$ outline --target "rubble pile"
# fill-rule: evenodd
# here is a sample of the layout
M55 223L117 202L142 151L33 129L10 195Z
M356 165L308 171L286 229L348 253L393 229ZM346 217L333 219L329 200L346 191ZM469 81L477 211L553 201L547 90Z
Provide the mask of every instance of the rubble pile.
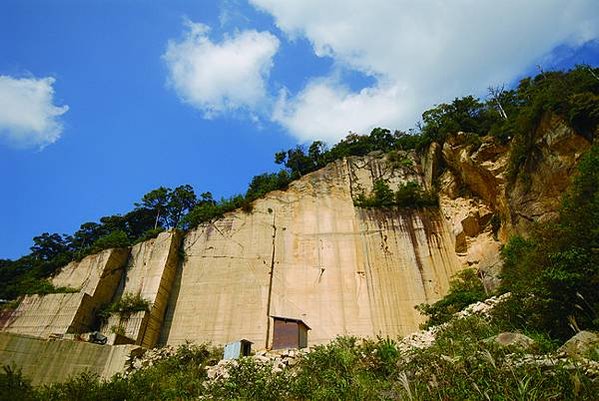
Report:
M263 350L257 352L253 355L246 358L252 358L254 362L271 366L273 373L278 373L289 367L295 366L300 358L310 352L310 348L305 348L303 349L287 349L267 351ZM228 369L237 365L239 361L235 359L230 360L220 360L217 365L207 367L207 375L209 380L224 379L228 377Z

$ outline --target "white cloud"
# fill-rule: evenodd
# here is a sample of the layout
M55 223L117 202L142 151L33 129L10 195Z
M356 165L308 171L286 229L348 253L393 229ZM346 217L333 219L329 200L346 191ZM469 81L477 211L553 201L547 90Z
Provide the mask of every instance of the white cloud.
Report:
M226 37L219 43L213 42L208 36L210 28L203 24L186 21L188 30L181 41L169 41L166 52L163 56L169 71L169 83L183 101L202 111L207 119L221 113L239 110L251 110L261 107L267 98L266 82L273 63L272 59L279 47L279 41L273 34L252 30L242 31Z
M400 95L402 91L396 86L369 88L364 89L358 92L353 92L335 80L313 80L297 95L290 100L288 92L282 91L273 111L273 120L281 124L303 141L324 140L332 144L349 133L349 131L366 132L377 126L393 126L398 118L402 118L411 107L409 103L401 99Z
M63 126L59 117L68 111L68 106L55 106L53 97L54 93L53 85L56 79L50 77L42 78L16 78L0 75L0 138L11 145L20 148L37 147L42 148L58 140L63 130Z
M456 96L480 93L490 84L509 82L526 68L560 44L576 46L599 36L599 13L596 0L501 0L457 0L453 1L439 0L330 0L325 2L318 0L249 0L253 5L273 15L277 26L291 37L304 36L310 40L317 55L332 57L337 65L373 76L378 82L372 87L356 92L349 91L340 83L332 84L319 78L310 83L299 94L280 101L274 118L302 140L309 140L315 136L339 138L346 133L348 124L355 124L351 129L359 131L366 127L388 124L389 128L406 128L412 126L423 109Z

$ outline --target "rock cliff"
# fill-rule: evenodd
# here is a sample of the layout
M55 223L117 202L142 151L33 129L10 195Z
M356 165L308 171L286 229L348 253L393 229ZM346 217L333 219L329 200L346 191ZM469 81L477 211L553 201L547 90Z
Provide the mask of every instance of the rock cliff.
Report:
M177 345L187 340L223 343L243 337L252 341L260 348L268 347L273 334L270 315L301 319L312 328L309 337L311 344L325 342L338 335L349 334L361 336L394 336L406 334L415 329L422 320L414 306L420 303L437 301L447 290L449 278L461 268L447 224L438 210L365 210L354 206L353 197L361 192L370 193L375 179L384 178L394 187L409 180L423 181L419 167L393 167L384 155L376 154L365 157L340 160L295 182L285 191L276 191L255 202L252 213L234 212L215 222L203 225L188 233L183 241L184 260L174 286L161 342Z
M470 140L471 134L457 133L442 145L434 143L421 154L401 152L392 156L378 153L336 161L293 182L286 191L274 191L255 201L251 213L238 210L183 234L172 230L128 249L109 250L67 265L52 280L54 285L72 287L77 293L25 297L15 311L4 312L0 320L1 330L44 338L99 329L110 338L109 343L124 342L151 347L158 343L175 345L190 341L222 344L246 337L257 349L269 348L273 340L273 316L301 320L310 327L309 344L324 343L339 335L402 337L416 330L423 319L413 306L436 301L447 292L451 276L465 267L476 268L489 291L496 287L501 266L500 248L511 234L525 234L532 224L553 218L581 154L592 144L554 116L546 116L535 134L531 154L517 175L508 176L511 148L485 136L479 144ZM370 194L377 179L384 179L393 190L411 180L439 193L439 207L419 209L391 208L366 209L356 206L354 200L361 194ZM102 323L98 319L98 311L109 302L116 302L127 294L137 295L149 302L147 310L110 317Z

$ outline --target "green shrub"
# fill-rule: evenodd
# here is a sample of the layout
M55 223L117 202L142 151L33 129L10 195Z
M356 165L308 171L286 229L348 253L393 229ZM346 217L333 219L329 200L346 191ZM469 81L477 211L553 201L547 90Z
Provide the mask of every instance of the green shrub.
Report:
M164 228L158 227L160 228L150 229L144 232L140 237L135 240L135 244L143 242L156 238L160 233L164 232Z
M375 349L382 348L378 342L362 342L354 337L339 337L328 344L314 347L311 352L301 359L298 365L299 370L291 383L291 399L314 400L355 400L378 399L389 384L384 378L385 374L380 374L395 369L384 363L376 353ZM394 360L387 349L388 354L384 357L388 360ZM392 347L392 343L387 344Z
M28 380L23 377L21 370L8 365L4 365L0 374L0 400L29 401L35 399L35 392Z
M392 191L386 181L382 179L378 179L374 182L372 194L368 197L361 194L354 200L354 204L359 207L370 208L392 207L395 206L402 208L413 208L434 207L438 207L438 199L436 195L430 192L423 190L418 183L412 181L401 185L396 192Z
M571 400L594 400L599 389L599 383L586 373L583 368L569 362L561 362L551 367L544 367L530 363L516 364L512 361L519 356L511 351L484 340L502 331L500 327L477 316L473 316L466 318L453 320L438 332L436 341L430 348L414 351L410 358L401 359L398 368L401 373L392 391L396 399L431 400L435 399L444 400L546 400L550 399Z
M91 254L106 249L127 247L132 243L125 232L121 230L117 230L110 233L96 240L92 246Z
M450 320L454 314L460 311L470 304L484 300L486 296L485 290L483 285L477 274L475 269L465 269L457 274L450 282L450 287L447 295L433 304L419 304L416 309L429 318L426 323L422 325L422 328L427 328L444 323Z
M288 388L289 378L286 372L273 372L273 368L272 364L258 362L250 358L240 358L236 363L228 369L228 376L220 378L208 384L206 392L210 399L221 400L274 400L288 399Z
M110 315L116 314L125 318L137 312L146 311L146 312L150 310L151 302L143 298L142 298L140 294L125 293L119 300L106 306L98 312L98 316L103 320L108 319Z

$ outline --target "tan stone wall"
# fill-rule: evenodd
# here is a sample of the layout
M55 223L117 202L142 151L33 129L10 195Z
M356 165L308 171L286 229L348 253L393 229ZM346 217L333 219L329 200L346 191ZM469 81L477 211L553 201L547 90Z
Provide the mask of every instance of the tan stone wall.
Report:
M5 365L11 365L22 370L23 375L30 379L34 385L38 385L65 381L71 376L79 374L85 371L89 371L105 378L110 378L116 373L124 371L125 364L130 354L141 352L140 347L131 345L105 346L85 342L65 340L51 341L16 334L0 332L0 361Z
M93 304L89 295L84 293L68 293L64 294L51 294L43 296L37 295L26 296L17 307L4 322L3 331L45 337L51 334L62 334L88 331L91 323Z
M266 308L273 239L272 215L263 207L249 215L239 211L211 224L204 225L186 235L183 243L185 258L174 282L169 309L166 314L161 343L180 344L187 340L198 341L209 341L222 344L243 337L255 342L264 341L266 330Z
M52 284L57 287L69 287L88 294L99 304L110 302L118 285L129 254L129 248L120 248L118 249L109 249L96 254L85 257L83 260L71 262L60 270L52 280Z
M101 305L109 303L118 286L129 251L128 249L111 249L89 256L78 262L73 262L62 268L52 280L52 284L58 287L69 287L80 291L76 293L50 294L42 296L38 295L25 296L15 311L3 313L1 321L2 330L10 332L45 337L51 334L80 333L90 330L95 318L95 314Z
M170 231L159 234L157 238L133 245L125 273L124 281L114 300L118 299L125 294L138 294L144 299L150 302L150 312L138 312L126 317L121 317L117 315L111 317L101 330L108 335L113 327L121 327L126 336L134 340L136 344L152 348L158 340L163 321L165 311L170 294L176 271L178 260L178 251L181 238L180 231Z
M338 161L293 183L287 191L276 191L255 202L253 213L234 212L213 223L203 225L188 234L184 240L185 259L176 279L162 337L163 343L180 344L186 340L224 343L244 337L256 343L255 347L262 348L272 341L272 327L267 316L274 315L302 319L313 329L309 335L309 344L326 342L338 335L351 334L363 336L383 335L398 336L416 330L421 319L413 306L439 299L447 289L449 277L460 268L444 219L436 212L407 213L393 212L370 212L354 207L352 198L361 192L369 194L375 179L384 177L394 187L406 181L422 181L419 168L393 168L383 158L375 156ZM270 284L271 268L274 273Z

